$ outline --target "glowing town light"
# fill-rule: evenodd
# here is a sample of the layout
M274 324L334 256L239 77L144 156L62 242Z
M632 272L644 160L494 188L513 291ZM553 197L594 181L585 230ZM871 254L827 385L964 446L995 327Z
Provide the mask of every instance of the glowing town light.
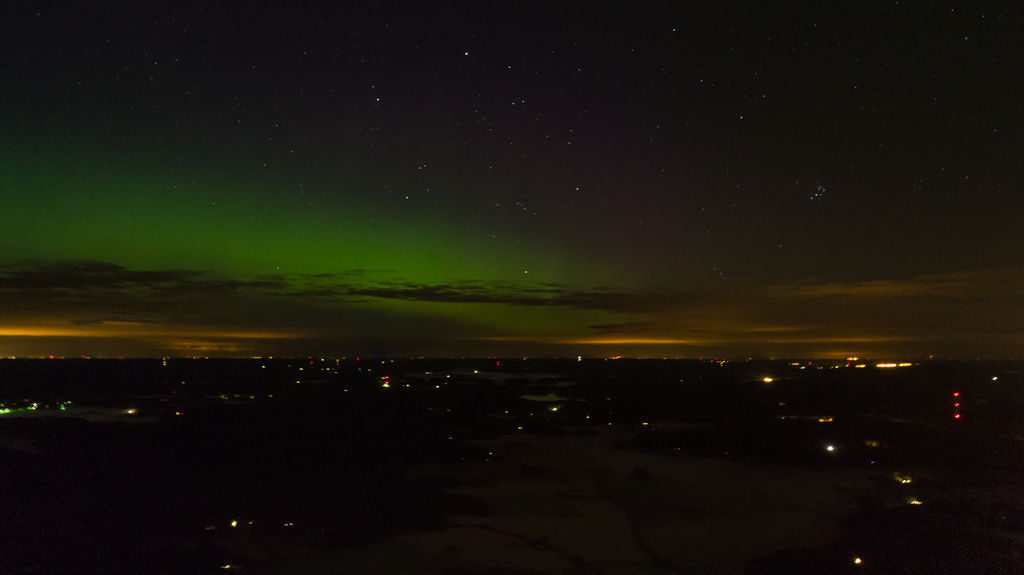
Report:
M836 448L833 444L829 444L825 446L826 451L830 452L834 452Z
M878 363L877 365L876 363L876 368L893 368L897 367L897 363Z
M907 503L910 505L922 505L923 503L922 501L916 498L912 497L907 499Z
M854 564L858 565L862 564L862 559L859 557L854 557L853 562Z
M761 380L765 383L771 383L774 381L772 377L765 377Z
M237 520L233 520L230 522L230 526L234 528L235 527L237 527Z

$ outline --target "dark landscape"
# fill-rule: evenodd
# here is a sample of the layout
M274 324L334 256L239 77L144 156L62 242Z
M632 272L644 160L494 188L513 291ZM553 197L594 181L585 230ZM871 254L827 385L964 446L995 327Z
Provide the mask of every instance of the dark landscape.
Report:
M491 358L487 359L174 359L10 359L0 361L1 551L7 573L369 573L508 574L547 573L1017 573L1021 563L1024 504L1022 500L1024 377L1021 363L931 361L885 368L872 361L721 361Z

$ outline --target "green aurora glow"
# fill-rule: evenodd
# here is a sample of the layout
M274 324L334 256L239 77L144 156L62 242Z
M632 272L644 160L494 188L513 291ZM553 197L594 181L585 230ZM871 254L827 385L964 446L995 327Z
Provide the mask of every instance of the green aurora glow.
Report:
M231 9L82 4L43 6L11 5L2 11L0 130L0 355L222 355L275 354L762 356L789 357L1021 357L1024 353L1024 203L1020 200L1019 21L1000 13L982 21L964 11L941 15L904 5L853 12L831 8L789 13L757 4L724 10L674 2L639 11L622 6L442 6L413 10L377 7Z

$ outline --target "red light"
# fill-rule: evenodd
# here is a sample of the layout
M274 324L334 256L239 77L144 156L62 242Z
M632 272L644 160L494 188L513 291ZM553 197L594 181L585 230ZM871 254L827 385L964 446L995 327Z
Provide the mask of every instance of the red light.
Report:
M49 355L49 359L51 359L51 360L55 358L55 356L53 355Z
M958 397L960 395L959 392L954 392L953 395L954 397Z
M956 419L960 419L961 415L958 413L954 415L955 420Z
M501 364L501 362L500 361L496 361L496 366L500 366Z
M310 364L310 365L314 365L314 363L311 359Z
M954 402L954 407L959 407L961 403L957 402L955 404Z

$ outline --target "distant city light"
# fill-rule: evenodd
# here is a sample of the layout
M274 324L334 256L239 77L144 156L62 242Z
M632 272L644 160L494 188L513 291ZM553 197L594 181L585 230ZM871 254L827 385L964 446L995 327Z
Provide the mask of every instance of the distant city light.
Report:
M853 563L857 565L858 565L862 564L862 560L860 557L856 557L853 559Z
M772 377L765 377L761 380L765 383L771 383L774 381Z
M830 452L834 452L836 448L833 444L829 444L825 446L826 451Z

